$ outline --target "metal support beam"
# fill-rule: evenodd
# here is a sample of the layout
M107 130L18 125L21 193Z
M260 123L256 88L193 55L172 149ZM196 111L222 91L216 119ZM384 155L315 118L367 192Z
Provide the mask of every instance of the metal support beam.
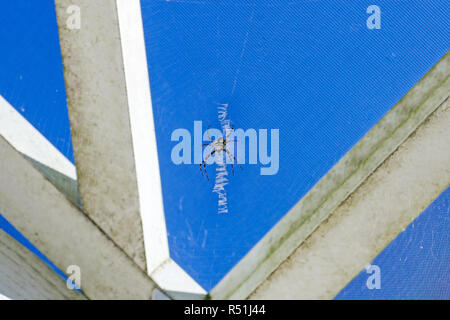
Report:
M450 104L448 100L409 138L345 201L333 213L326 222L322 223L316 231L251 294L250 299L332 299L400 233L436 198L450 185L450 136L448 132L450 125Z
M161 186L155 136L140 5L139 0L55 0L63 63L75 161L83 210L144 270L149 274L169 258L168 245L162 201ZM68 21L74 13L69 9L75 7L81 23L79 29L68 28Z
M35 128L0 95L0 134L19 151L25 155L35 166L43 174L64 194L75 204L79 206L79 197L76 179L76 173L74 165L60 152Z
M314 230L325 220L329 218L336 208L356 190L426 119L432 113L448 98L450 91L450 54L448 53L394 106L391 111L354 146L267 234L224 278L211 292L211 298L216 299L244 299L252 295L258 287L265 283L271 274L277 271L281 264L288 263L288 258L306 239L314 234ZM316 283L321 290L326 290L322 283ZM389 241L394 238L395 231L389 234ZM351 280L354 274L348 274L347 282ZM345 246L351 249L351 241ZM277 298L275 291L270 297ZM379 252L371 251L372 256ZM361 265L356 263L357 267L361 269ZM424 197L425 202L430 199ZM263 297L269 297L269 293Z
M26 159L24 155L13 148L4 138L0 135L0 152L2 159L0 166L0 212L30 241L62 271L66 271L69 266L75 265L79 267L81 272L81 288L89 299L151 299L154 290L157 286L132 260L77 207L70 202L49 180ZM9 292L3 292L7 297Z
M165 290L178 297L201 297L206 292L183 270L170 258L164 213L155 133L141 11L139 0L55 0L63 62L70 119L79 187L83 209L96 223L120 247ZM67 22L74 6L80 17L80 29L68 28Z
M86 299L84 295L68 288L63 278L59 276L48 266L41 260L18 242L0 229L0 299L5 298L17 300L81 300ZM1 296L5 294L8 296Z

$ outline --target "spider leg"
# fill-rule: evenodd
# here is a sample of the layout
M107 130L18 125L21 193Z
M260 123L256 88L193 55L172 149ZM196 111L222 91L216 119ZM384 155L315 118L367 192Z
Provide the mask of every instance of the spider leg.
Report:
M210 127L209 125L206 132L208 136L208 140L209 139L211 143L214 143L209 134L209 131Z
M243 168L242 167L238 162L235 156L232 154L231 153L229 150L225 149L224 149L229 156L233 158L231 158L232 162L234 158L234 160L236 163L241 169L242 170Z
M200 165L200 170L203 176L203 172L204 169L205 175L206 177L209 182L209 178L207 174L206 166L206 162L209 158L211 156L216 152L215 148L202 162ZM203 165L203 169L202 171L202 164Z
M201 163L200 165L200 170L202 174L202 176L206 176L206 177L209 182L209 178L205 167L204 171L205 171L203 174L202 165Z
M234 169L233 160L230 156L231 161L230 166L231 164L232 172L233 177L234 175ZM228 151L226 154L229 155Z
M228 144L230 142L238 142L238 140L237 139L234 139L230 140L225 140L224 145Z
M200 169L202 176L206 176L206 177L209 182L209 178L206 170L206 166L204 169L205 173L204 175L202 168L202 164L203 166L205 161L203 161L200 165Z
M234 126L232 126L231 129L227 135L225 139L225 142L227 140L230 135L234 132Z
M204 159L203 163L206 164L206 162L209 158L211 156L216 152L215 148L214 150L212 150L210 154Z

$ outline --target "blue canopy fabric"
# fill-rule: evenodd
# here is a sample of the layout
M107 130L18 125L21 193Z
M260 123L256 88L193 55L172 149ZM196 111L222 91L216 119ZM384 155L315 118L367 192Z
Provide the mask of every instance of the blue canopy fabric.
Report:
M316 184L347 151L353 147L449 49L448 0L376 1L381 10L381 29L367 29L369 1L322 0L236 1L142 0L142 10L167 226L171 257L208 291ZM0 53L0 93L69 159L73 160L62 67L53 0L33 1L18 0L0 3L0 37L3 49ZM228 213L218 214L218 195L213 193L215 165L207 165L210 182L201 174L198 164L178 165L171 160L172 150L177 143L170 139L175 129L184 128L193 134L194 122L201 120L204 132L207 127L220 128L217 112L217 105L227 105L228 117L235 129L279 129L279 171L274 175L261 175L261 164L243 164L241 169L234 167L234 177L228 167L229 181L227 187ZM338 298L381 297L418 296L415 282L401 281L404 290L395 285L383 287L391 293L369 295L361 290L362 274L340 294ZM443 236L442 245L423 248L437 266L428 270L437 276L424 279L431 288L441 286L437 282L448 263L449 241ZM415 249L399 240L393 242L391 251L382 258L383 271L398 265L399 253L411 258ZM427 221L420 232L436 235L437 230L448 230L448 200L443 201L442 219L426 212ZM391 274L398 284L403 273ZM428 264L416 264L417 268L428 268ZM409 255L401 250L412 250ZM0 226L7 225L2 219Z

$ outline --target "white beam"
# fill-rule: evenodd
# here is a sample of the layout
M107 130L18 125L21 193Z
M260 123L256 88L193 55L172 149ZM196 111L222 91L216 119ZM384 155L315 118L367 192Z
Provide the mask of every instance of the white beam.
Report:
M125 75L125 84L127 89L128 107L130 118L130 125L136 170L136 175L141 216L143 227L145 245L147 256L147 270L151 273L169 258L169 252L163 205L158 155L150 91L150 87L141 10L140 0L117 0L117 9L120 33L122 53Z
M354 146L263 238L224 278L211 292L211 298L216 299L242 299L247 298L285 261L342 202L364 181L369 177L380 164L387 159L410 134L416 130L431 113L449 96L450 88L450 54L447 53L394 107L391 111Z
M63 62L70 119L79 187L83 209L139 266L150 273L169 258L169 254L163 208L158 162L144 40L139 0L55 0ZM76 5L80 10L81 26L79 30L68 29L67 22L70 16L67 9Z
M5 296L1 294L0 295L0 300L12 300L10 298Z
M8 300L10 299L17 300L81 300L86 299L84 295L68 288L63 278L59 276L47 265L30 251L8 235L4 231L0 230L0 300Z
M179 300L199 300L204 298L207 292L193 279L174 261L170 258L165 261L165 262L152 272L151 277L154 281L164 289L164 291L174 299Z
M0 134L12 144L16 149L22 153L62 192L75 204L79 205L79 196L77 187L75 166L36 129L0 95Z
M2 159L0 166L0 212L29 240L62 271L66 271L69 266L74 265L79 266L81 271L81 287L86 296L92 299L149 299L152 295L156 285L128 256L81 211L74 205L20 153L11 146L4 138L0 135L0 152Z
M73 143L83 210L143 269L165 290L196 296L203 296L206 292L170 258L163 206L156 140L141 12L140 0L56 0L59 33L62 51ZM81 30L68 29L66 23L68 18L67 9L74 5L79 6L81 17Z
M448 100L409 138L344 202L336 210L303 244L264 281L250 297L252 299L332 299L400 233L436 198L450 185L450 136L448 132L450 125L450 105Z
M0 95L0 134L12 144L13 144L18 151L50 168L59 172L76 181L76 175L75 168L71 162L57 149L36 129L21 115Z

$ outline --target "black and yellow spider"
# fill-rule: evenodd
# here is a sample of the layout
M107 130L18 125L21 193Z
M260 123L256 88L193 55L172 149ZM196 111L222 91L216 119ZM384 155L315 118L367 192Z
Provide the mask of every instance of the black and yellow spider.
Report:
M203 176L203 170L208 181L209 179L206 169L206 162L210 157L216 153L223 158L223 151L230 157L232 170L232 174L234 175L234 168L233 163L236 162L242 170L242 166L238 163L236 157L225 147L231 142L238 142L234 139L232 140L228 140L229 137L234 130L233 126L225 138L221 137L213 141L209 135L209 131L210 127L209 126L206 132L211 143L203 144L203 146L212 146L213 150L207 155L200 165L200 170ZM203 169L202 168L203 165Z

